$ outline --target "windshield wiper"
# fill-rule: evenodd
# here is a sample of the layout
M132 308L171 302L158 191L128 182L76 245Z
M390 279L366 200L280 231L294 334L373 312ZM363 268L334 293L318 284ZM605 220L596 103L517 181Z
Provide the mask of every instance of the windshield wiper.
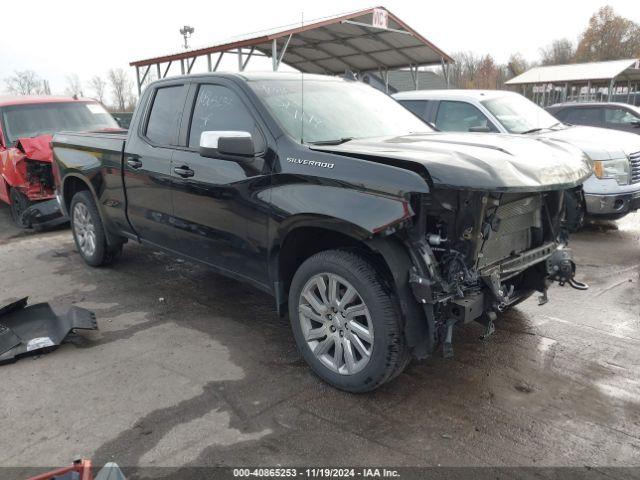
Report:
M532 129L521 132L521 134L529 134L537 132L543 130L543 128L539 127L535 128L532 128Z
M542 130L552 130L556 127L561 127L565 125L561 122L557 122L548 127L538 127L527 130L523 132L520 133L522 134L529 134L538 132Z
M343 138L331 140L320 141L312 142L308 142L309 144L314 145L339 145L347 142L353 140L353 137L343 137Z

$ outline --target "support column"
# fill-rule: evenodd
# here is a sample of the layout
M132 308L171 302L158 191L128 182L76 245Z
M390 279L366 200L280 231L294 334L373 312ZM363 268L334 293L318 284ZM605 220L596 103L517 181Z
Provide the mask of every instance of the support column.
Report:
M278 70L278 66L277 45L277 40L273 38L272 43L272 67L273 71L277 71Z
M243 69L242 49L238 48L237 50L238 64L238 68L241 73L243 70Z
M137 65L135 68L136 72L136 76L138 93L140 96L141 92L141 84L139 68Z

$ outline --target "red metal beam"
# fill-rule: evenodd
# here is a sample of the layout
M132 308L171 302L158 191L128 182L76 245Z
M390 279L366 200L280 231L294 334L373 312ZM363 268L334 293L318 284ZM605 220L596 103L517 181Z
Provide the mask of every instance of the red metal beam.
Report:
M376 7L362 10L316 22L303 25L278 32L253 38L241 40L224 44L157 57L130 62L130 66L134 66L138 67L171 61L188 59L214 53L218 53L241 48L254 47L291 35L297 34L331 25L338 24L345 20L348 20L370 14L375 10L379 8L387 11L389 17L416 38L432 49L448 62L453 62L452 58L423 37L393 14L383 7Z

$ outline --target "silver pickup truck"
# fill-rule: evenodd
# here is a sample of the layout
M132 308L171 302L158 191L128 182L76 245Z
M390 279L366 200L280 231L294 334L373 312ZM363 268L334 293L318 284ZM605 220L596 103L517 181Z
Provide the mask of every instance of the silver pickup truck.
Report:
M578 229L586 217L617 220L640 207L640 137L629 133L599 128L565 124L521 95L513 92L486 90L453 90L412 91L395 94L394 98L419 117L442 131L488 132L517 134L564 141L581 149L592 161L594 173L583 185L584 199L579 195L567 196L567 225L572 230Z

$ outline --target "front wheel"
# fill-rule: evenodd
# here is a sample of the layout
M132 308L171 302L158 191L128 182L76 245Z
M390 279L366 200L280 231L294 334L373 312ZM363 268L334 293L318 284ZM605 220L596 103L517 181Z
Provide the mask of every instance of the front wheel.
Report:
M77 248L84 261L91 266L101 266L111 263L121 250L122 246L115 248L109 248L106 238L103 224L94 201L89 191L82 191L75 194L70 205L70 218L74 240Z
M23 220L23 212L32 204L26 195L25 195L19 190L15 188L10 188L9 194L10 198L10 203L11 215L14 222L18 227L27 229L31 227L30 222Z
M364 392L373 390L394 377L407 365L408 351L400 325L400 318L394 295L386 288L373 264L354 252L332 250L318 253L305 261L294 275L289 294L289 314L295 341L303 357L317 375L334 387L351 392Z

